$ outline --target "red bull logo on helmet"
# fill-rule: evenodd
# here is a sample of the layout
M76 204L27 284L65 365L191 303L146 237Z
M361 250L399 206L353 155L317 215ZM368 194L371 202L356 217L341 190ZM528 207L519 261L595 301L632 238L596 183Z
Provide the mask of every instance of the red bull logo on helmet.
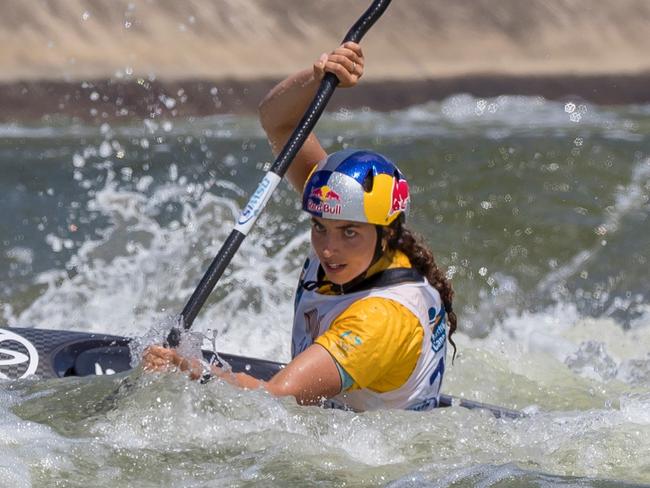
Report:
M407 209L410 196L409 193L409 188L408 184L406 180L400 179L395 178L392 193L391 204L391 208L389 214L390 216L398 212L403 211Z
M313 188L310 193L308 203L308 210L311 212L331 214L337 215L341 213L342 208L340 203L341 199L340 195L335 191L326 185L322 185L324 186Z
M340 202L340 195L336 192L326 185L314 188L310 193L310 198L318 199L322 202L329 201L333 201Z

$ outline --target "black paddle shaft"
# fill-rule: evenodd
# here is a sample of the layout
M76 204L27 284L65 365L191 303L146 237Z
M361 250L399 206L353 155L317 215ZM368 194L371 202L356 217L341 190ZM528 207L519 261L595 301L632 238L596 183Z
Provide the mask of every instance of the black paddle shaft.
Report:
M238 220L237 224L226 240L217 254L181 313L180 322L185 330L190 329L195 318L242 243L253 224L263 209L275 188L286 172L298 152L318 121L339 82L338 78L333 73L326 73L314 98L296 128L244 209ZM343 42L359 42L366 33L385 11L392 0L375 0L351 28L346 35ZM179 344L180 332L177 328L173 328L167 337L167 345L174 348Z

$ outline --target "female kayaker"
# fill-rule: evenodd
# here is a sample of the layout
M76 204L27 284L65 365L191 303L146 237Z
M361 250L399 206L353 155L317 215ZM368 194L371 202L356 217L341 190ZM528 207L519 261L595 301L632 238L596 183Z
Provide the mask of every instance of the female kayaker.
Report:
M266 383L245 373L231 373L213 365L210 373L240 387L265 389L277 396L294 396L300 404L316 404L327 400L335 405L360 410L384 408L427 409L436 407L445 368L447 340L456 348L450 336L456 328L456 317L452 309L452 288L425 245L404 226L410 203L409 185L397 167L385 157L373 151L350 149L327 154L315 135L311 133L287 172L288 179L302 195L302 208L311 215L311 252L304 265L296 293L291 362ZM323 54L311 69L298 72L275 86L260 105L261 122L275 155L282 149L316 92L325 72L335 73L342 87L354 87L363 73L364 58L360 45L346 43L329 54ZM198 359L183 358L176 350L153 346L144 353L144 370L159 371L175 367L188 372L192 379L204 376L205 368Z

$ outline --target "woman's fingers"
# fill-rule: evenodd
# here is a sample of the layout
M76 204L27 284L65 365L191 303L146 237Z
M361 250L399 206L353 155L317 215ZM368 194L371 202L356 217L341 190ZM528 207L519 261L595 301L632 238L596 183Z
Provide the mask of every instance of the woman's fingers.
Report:
M364 65L364 60L363 56L359 56L355 51L342 47L337 49L330 54L330 60L334 59L339 60L343 60L343 62L354 63L358 65Z
M313 65L314 75L317 80L321 80L325 73L325 64L327 63L328 57L327 53L323 53L319 58Z
M363 70L363 64L360 62L358 63L353 59L349 57L338 54L333 54L329 56L329 62L339 64L345 68L350 74L354 74L359 75Z
M359 70L354 66L350 66L348 67L343 64L339 63L333 62L328 61L325 66L325 71L330 72L336 75L339 80L339 86L344 87L350 87L354 86L358 82L359 76L356 72L354 74L351 69Z
M345 87L350 87L355 85L363 74L364 68L364 59L362 50L358 44L351 42L347 42L330 53L329 55L325 53L321 55L314 65L314 73L316 78L321 80L325 72L331 72L336 75L339 80L340 86Z
M355 52L359 57L363 57L363 52L360 44L350 41L344 43L341 47L348 49Z
M203 366L200 360L196 358L186 358L182 356L174 349L170 349L159 346L149 346L144 352L142 362L144 370L148 372L164 372L172 370L180 370L188 373L191 379L195 380L201 378L203 371Z
M364 58L363 52L360 45L352 42L346 42L341 46L333 51L335 52L340 50L341 52L347 54L345 55L352 56L358 62L363 60Z
M175 350L170 349L159 346L149 346L144 352L142 362L145 371L166 371L178 366L182 360L182 359Z
M363 68L364 64L364 58L360 45L350 42L345 44L333 51L332 55L342 56L348 60L347 62L360 67Z

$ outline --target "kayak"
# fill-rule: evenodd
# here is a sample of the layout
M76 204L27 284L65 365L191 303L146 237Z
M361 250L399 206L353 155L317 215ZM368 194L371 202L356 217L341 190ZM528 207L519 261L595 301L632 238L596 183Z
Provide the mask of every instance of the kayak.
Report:
M42 379L61 378L72 376L107 375L121 373L132 369L131 338L120 336L72 331L53 330L33 328L0 328L0 379L16 380L34 376ZM230 364L234 372L244 371L262 380L268 380L283 367L283 363L213 352L203 350L204 360L211 362L223 360Z
M32 377L41 379L109 375L126 372L133 368L130 344L134 339L128 337L103 334L22 327L18 328L0 328L0 380L18 380ZM284 363L261 359L203 350L203 356L206 361L222 365L224 361L232 368L233 372L245 372L260 380L268 380L284 367ZM438 407L458 406L470 409L488 410L496 417L516 419L525 416L522 412L502 407L441 394L438 403Z

